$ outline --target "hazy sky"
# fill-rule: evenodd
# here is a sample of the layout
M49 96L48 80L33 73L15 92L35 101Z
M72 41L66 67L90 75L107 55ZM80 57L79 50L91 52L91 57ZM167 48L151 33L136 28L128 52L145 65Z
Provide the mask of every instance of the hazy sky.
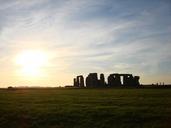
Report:
M135 75L141 75L141 83L149 83L160 82L171 83L171 0L0 0L0 86L2 87L11 85L14 86L23 86L34 85L55 86L59 85L72 84L73 76L81 74L86 75L90 72L103 72L106 76L111 73L131 73ZM21 69L15 62L15 58L23 52L29 50L39 50L48 55L48 64L44 65L42 73L47 74L36 78L27 77L17 73Z

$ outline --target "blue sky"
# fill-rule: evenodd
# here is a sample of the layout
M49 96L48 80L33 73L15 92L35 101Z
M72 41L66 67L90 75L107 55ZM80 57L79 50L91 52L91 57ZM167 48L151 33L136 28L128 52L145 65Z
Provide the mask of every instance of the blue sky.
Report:
M72 78L76 75L82 74L86 75L90 72L102 72L107 76L108 74L116 72L121 73L132 73L135 75L141 75L141 83L153 83L160 82L171 83L171 10L171 0L97 0L26 0L0 0L0 86L19 85L41 85L54 86L59 85L72 84ZM38 80L24 80L15 74L17 67L13 62L14 59L17 54L28 49L40 49L47 52L50 56L49 60L50 64L45 67L45 73L49 75L45 78Z

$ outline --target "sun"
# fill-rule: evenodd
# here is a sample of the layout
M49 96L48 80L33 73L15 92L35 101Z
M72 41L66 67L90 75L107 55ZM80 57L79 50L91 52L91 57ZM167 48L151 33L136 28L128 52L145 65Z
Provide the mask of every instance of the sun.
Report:
M24 51L18 54L15 60L16 64L20 67L20 73L23 77L23 75L29 77L38 77L43 75L42 71L45 66L47 65L48 61L48 56L44 51L36 50L26 50L28 51Z

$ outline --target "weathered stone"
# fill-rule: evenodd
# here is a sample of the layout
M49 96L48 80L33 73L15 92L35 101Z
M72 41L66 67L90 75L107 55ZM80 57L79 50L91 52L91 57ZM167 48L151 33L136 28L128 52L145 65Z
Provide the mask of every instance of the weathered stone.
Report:
M86 87L98 87L99 81L98 83L97 73L91 73L87 76L86 81Z
M104 74L100 74L100 79L98 79L97 73L88 73L90 74L86 77L85 81L86 85L86 87L105 87L110 86L108 87L121 86L138 86L140 85L139 81L140 77L138 76L134 76L134 78L132 74L120 74L116 73L114 74L110 74L107 79L108 79L108 85L105 81L105 79ZM74 87L85 87L84 82L84 77L81 75L74 78ZM121 82L121 77L123 77L123 85Z
M74 78L74 87L78 87L77 80L78 79Z
M104 74L100 74L100 78L99 82L100 80L99 84L101 87L105 87L105 79Z
M84 87L84 78L81 74L79 77L78 75L75 79L74 77L74 87Z
M139 86L140 85L139 81L140 77L138 76L134 76L134 84L135 86Z
M84 87L84 77L82 75L78 78L80 78L79 85L80 87Z
M108 78L108 86L111 87L116 86L120 86L121 85L121 81L120 76L119 74L110 74Z
M114 85L114 77L111 75L109 75L108 78L108 85L109 87L113 87Z

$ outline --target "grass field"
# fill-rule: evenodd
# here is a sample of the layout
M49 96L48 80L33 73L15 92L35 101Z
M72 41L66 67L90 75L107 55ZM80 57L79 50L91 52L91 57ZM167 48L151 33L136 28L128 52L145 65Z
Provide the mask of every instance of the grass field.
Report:
M0 128L171 128L171 89L28 89L8 90L2 89L0 92Z

